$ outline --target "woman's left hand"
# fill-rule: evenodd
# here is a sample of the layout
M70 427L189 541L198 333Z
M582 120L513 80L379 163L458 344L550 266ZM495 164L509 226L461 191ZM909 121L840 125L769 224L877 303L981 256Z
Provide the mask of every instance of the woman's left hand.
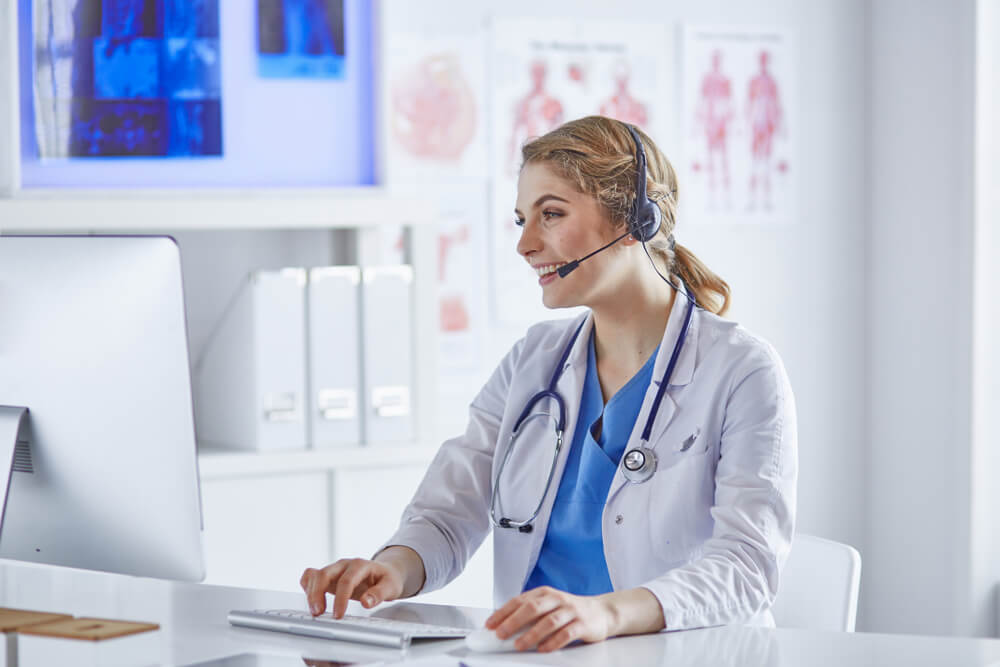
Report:
M517 639L514 645L517 650L526 650L537 646L539 652L555 651L576 640L590 643L602 641L611 636L614 616L612 607L600 596L577 596L545 586L524 593L510 600L487 619L485 627L495 631L499 639L507 639L526 626L528 630Z

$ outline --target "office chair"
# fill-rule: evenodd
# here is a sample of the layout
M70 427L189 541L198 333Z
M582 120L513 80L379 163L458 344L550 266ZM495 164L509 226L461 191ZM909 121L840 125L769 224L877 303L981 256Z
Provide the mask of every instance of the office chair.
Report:
M776 626L854 632L860 582L861 560L859 552L851 546L809 535L798 534L793 539L792 548L781 574L778 592L772 610Z

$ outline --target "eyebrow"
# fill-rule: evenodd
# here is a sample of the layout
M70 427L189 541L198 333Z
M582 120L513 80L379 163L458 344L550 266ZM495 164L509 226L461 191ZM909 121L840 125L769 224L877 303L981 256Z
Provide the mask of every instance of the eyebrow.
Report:
M569 204L569 200L563 198L551 193L547 193L538 198L533 204L533 208L537 208L545 202L549 200L555 200ZM513 211L517 214L521 215L521 211L516 208Z

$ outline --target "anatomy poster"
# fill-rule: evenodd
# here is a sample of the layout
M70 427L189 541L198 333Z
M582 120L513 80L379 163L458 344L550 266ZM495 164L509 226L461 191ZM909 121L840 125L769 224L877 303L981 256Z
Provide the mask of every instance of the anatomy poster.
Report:
M494 311L499 322L516 323L569 315L543 309L536 276L515 250L520 231L513 221L521 147L527 140L541 135L571 119L599 113L641 126L656 138L668 127L673 102L665 92L669 89L668 56L665 25L647 22L496 20L493 31L491 69L493 95L491 140L494 186L492 252Z
M797 131L792 37L786 30L687 26L684 35L683 116L683 161L681 167L681 198L684 216L693 222L776 223L791 222L795 218L794 181L797 171L793 139Z
M385 148L384 181L388 184L460 183L484 182L489 170L486 156L484 102L486 54L481 34L436 33L396 31L387 36L384 52L386 74L382 99L382 134Z

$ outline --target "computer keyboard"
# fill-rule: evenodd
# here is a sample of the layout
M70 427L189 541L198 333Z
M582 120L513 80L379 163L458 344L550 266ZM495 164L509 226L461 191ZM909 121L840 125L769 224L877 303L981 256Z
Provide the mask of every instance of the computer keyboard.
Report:
M372 616L361 616L347 615L341 619L334 619L330 613L315 617L307 612L295 610L255 610L251 611L231 611L227 618L232 625L347 641L357 642L382 646L405 648L415 639L438 639L461 638L470 633L473 629L434 625Z

